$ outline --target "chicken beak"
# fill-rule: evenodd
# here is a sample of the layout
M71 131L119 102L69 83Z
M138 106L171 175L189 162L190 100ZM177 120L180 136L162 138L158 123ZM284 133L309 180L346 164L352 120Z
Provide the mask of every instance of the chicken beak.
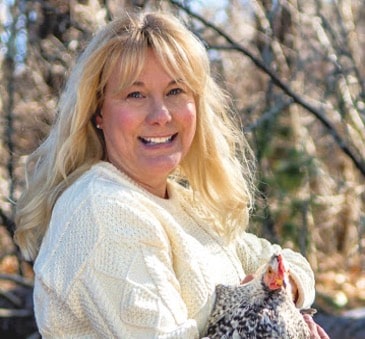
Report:
M286 284L285 280L281 277L277 277L275 280L275 284L276 284L278 288L282 287L286 288Z
M281 287L283 284L283 279L279 278L278 276L275 280L275 284L279 287Z

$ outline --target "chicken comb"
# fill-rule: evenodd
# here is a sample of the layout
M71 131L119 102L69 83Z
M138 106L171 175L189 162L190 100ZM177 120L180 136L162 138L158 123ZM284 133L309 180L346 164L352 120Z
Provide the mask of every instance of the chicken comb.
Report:
M284 265L283 258L281 254L279 254L277 255L278 265L278 273L279 271L280 275L284 275L284 274L286 270Z

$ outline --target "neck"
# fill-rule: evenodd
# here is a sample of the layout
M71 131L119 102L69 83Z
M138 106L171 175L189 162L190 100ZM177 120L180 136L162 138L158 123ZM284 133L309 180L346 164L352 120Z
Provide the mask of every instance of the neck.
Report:
M167 177L165 178L158 179L152 180L148 180L148 182L145 182L145 180L142 180L136 176L135 176L127 170L110 159L107 161L114 165L114 167L118 169L118 170L126 175L134 181L134 182L147 191L152 194L163 199L167 199L169 198L167 188Z

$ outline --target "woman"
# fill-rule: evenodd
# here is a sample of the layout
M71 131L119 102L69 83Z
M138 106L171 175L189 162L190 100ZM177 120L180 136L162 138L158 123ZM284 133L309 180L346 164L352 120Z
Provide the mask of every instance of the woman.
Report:
M74 68L59 104L59 113L49 136L28 159L28 186L18 203L16 240L26 258L35 260L35 313L40 332L45 337L189 338L201 336L214 302L214 290L217 283L236 284L257 269L279 247L245 232L252 202L248 161L244 155L247 150L241 138L241 134L229 118L226 98L210 76L207 54L201 43L176 19L163 13L150 13L116 19L96 34ZM298 254L287 249L282 251L290 264L294 298L298 307L308 307L314 300L314 283L313 274L306 260ZM318 329L312 322L313 334Z

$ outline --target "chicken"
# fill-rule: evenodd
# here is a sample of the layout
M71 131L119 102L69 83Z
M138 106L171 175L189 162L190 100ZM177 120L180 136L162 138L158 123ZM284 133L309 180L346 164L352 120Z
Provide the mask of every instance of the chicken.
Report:
M254 279L245 284L237 286L232 286L218 285L216 288L216 299L214 307L208 322L205 336L211 339L226 339L231 338L236 339L243 338L256 339L271 338L290 339L288 338L305 339L310 338L310 334L309 329L302 316L299 309L295 305L292 299L291 286L289 282L289 273L287 264L281 254L274 254L266 265L262 266L256 273Z

